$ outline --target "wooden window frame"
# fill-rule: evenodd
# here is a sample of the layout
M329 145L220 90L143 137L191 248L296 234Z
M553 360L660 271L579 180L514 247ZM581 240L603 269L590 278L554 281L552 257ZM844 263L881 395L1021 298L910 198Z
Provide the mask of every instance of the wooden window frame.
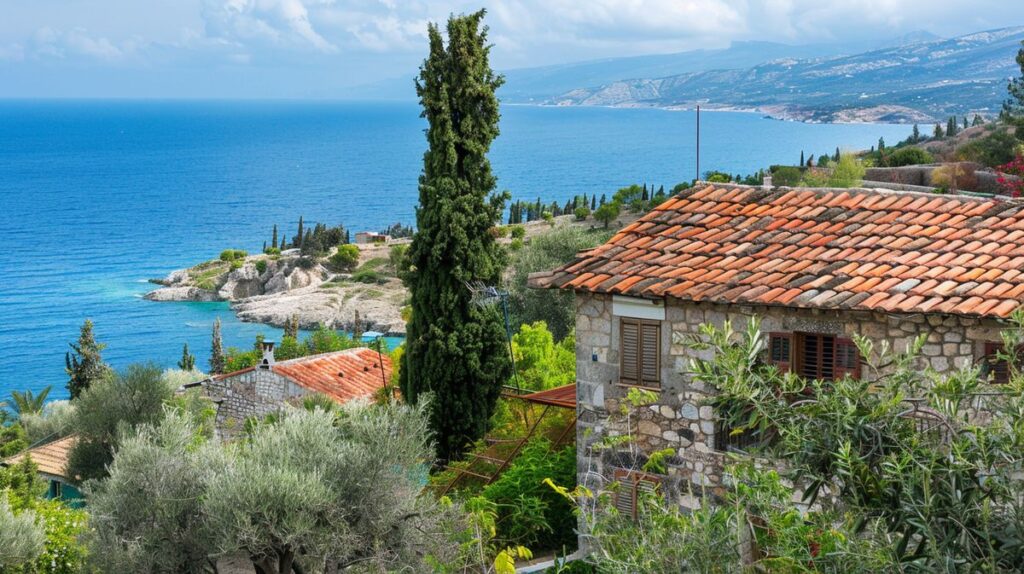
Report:
M641 492L648 489L640 487L641 483L648 483L650 492L658 494L661 485L664 477L639 470L616 468L613 473L613 478L619 485L618 491L614 493L613 505L621 513L628 514L631 519L637 521L639 514L639 498Z
M662 326L661 321L628 317L619 317L619 384L624 386L637 387L656 390L661 388L662 378L661 372L662 350ZM634 326L636 330L636 353L632 358L635 362L636 379L626 377L628 357L626 351L625 339L627 326ZM645 327L655 329L654 337L654 353L653 378L645 377L645 367L644 356L645 342L644 331Z
M984 367L982 373L991 384L1000 385L1009 384L1010 371L1009 366L1005 360L998 359L998 353L1004 351L1006 345L1001 341L985 341L984 346L982 359ZM1024 359L1024 345L1017 348L1018 359L1017 364L1019 369L1021 364L1020 360Z
M770 332L767 353L767 362L776 365L780 372L794 372L802 375L805 360L804 351L806 338L810 336L819 338L819 349L826 336L832 339L832 378L823 380L837 380L848 374L856 379L860 378L862 361L858 350L852 339L828 333L800 332ZM787 345L789 352L788 357L779 357L777 351L783 351ZM820 359L817 368L820 373L824 366L824 361ZM850 360L852 356L852 366Z

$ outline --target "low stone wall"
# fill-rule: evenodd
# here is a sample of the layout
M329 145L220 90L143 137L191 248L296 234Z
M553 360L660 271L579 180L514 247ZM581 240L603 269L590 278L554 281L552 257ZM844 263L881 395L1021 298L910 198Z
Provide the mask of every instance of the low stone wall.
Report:
M897 167L872 167L867 169L864 178L867 183L880 183L901 186L897 188L914 191L929 190L934 190L933 174L942 164L920 165ZM987 170L983 165L967 162L956 164L975 171L973 177L975 182L968 191L994 194L999 193L1001 189L997 182L998 174Z

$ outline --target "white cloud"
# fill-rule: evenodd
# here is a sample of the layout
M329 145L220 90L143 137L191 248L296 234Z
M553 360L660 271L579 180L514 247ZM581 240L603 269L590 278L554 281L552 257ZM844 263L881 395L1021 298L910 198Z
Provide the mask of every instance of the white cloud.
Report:
M201 9L208 37L244 44L254 41L267 42L279 46L295 48L310 48L323 53L337 53L338 47L318 32L311 21L308 5L313 6L333 4L332 0L203 0Z
M79 58L109 62L122 61L136 53L140 46L140 41L133 37L116 43L105 37L92 35L89 31L83 28L75 28L68 30L60 30L48 27L43 27L36 30L31 39L29 51L33 57L64 59Z

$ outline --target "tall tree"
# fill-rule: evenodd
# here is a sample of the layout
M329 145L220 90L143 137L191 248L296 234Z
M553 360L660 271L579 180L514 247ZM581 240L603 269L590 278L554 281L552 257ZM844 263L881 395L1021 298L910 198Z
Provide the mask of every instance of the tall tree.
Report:
M920 141L921 137L919 129L918 124L914 123L911 138L911 143L916 143Z
M225 362L221 332L221 322L219 318L214 321L211 344L210 374L219 374L224 372Z
M1008 99L1004 101L1001 114L1003 119L1007 122L1016 126L1015 135L1018 140L1024 140L1024 41L1022 41L1022 47L1018 52L1015 59L1021 70L1021 76L1017 77L1011 79L1007 87L1008 93Z
M96 341L91 320L86 319L80 329L80 335L77 342L70 344L71 350L66 353L65 360L65 370L70 379L66 386L72 399L76 399L80 394L95 382L103 378L109 372L109 367L103 362L101 354L106 345Z
M409 323L400 383L404 398L414 404L425 392L433 393L431 422L441 459L456 458L469 443L483 436L502 386L511 374L500 310L474 305L468 285L475 282L493 285L499 283L505 258L489 229L499 220L507 194L492 194L497 182L486 155L499 130L499 104L494 92L504 81L490 69L486 27L481 26L485 10L468 15L453 16L447 21L447 47L437 24L429 25L429 54L422 66L415 86L429 127L426 132L428 144L419 185L418 228L408 252L414 270L404 278L411 293L412 316Z
M190 371L194 370L195 366L195 356L190 353L187 342L183 346L182 354L181 358L177 364L181 370Z
M271 247L276 248L278 247L278 229L276 224L275 223L273 227Z
M804 152L805 151L801 150L800 160L799 164L800 166L804 166L806 161L805 158Z

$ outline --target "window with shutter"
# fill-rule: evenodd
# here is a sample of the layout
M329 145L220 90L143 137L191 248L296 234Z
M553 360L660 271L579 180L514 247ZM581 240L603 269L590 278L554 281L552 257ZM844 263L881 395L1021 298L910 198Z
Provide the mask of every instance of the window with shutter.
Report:
M860 379L860 358L859 351L854 343L851 339L837 338L835 342L834 378L842 378L848 375L855 379Z
M986 342L984 350L984 371L989 377L993 384L1005 384L1009 382L1010 370L1006 360L999 358L999 353L1004 351L1004 344L1000 342Z
M653 321L629 318L620 318L620 380L621 384L655 387L660 387L660 351L661 327L659 322Z
M633 519L637 519L640 506L639 501L648 496L656 495L662 479L658 476L648 474L644 472L625 469L615 469L614 474L614 480L619 483L619 488L614 497L614 506L620 513Z
M793 337L791 333L770 333L769 338L769 362L777 366L780 371L784 373L790 371L792 362L792 341Z

